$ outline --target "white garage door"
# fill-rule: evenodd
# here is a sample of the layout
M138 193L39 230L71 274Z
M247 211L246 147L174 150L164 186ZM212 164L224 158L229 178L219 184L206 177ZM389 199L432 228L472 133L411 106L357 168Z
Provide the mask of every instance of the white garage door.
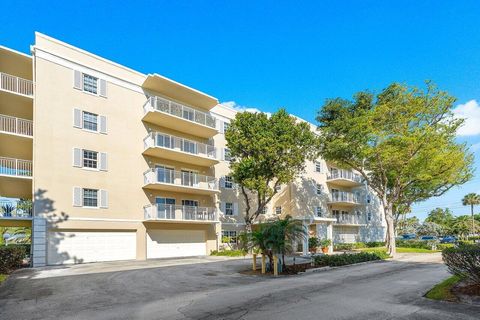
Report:
M206 255L205 231L197 230L152 230L147 230L147 258L156 258L179 257L193 256Z
M334 226L333 230L333 234L334 242L337 243L351 243L358 242L359 236L359 232L358 227L335 226Z
M47 262L51 265L55 264L78 263L121 260L131 260L136 258L136 232L86 232L76 231L74 232L49 232L48 239L48 247Z

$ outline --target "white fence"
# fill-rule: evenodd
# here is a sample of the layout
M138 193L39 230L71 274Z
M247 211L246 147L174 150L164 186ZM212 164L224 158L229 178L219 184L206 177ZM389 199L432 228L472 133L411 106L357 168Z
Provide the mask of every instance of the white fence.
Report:
M192 221L217 221L217 213L216 208L210 207L205 207L187 206L167 204L150 204L144 207L144 212L145 220L169 220Z
M28 136L33 136L33 122L30 120L23 119L4 115L0 115L0 131L11 133Z
M32 177L32 161L28 160L16 159L12 158L0 157L0 175L5 175L25 177Z
M202 156L210 158L217 159L216 147L191 140L186 139L157 132L153 132L147 136L144 140L144 148L146 149L150 147L162 147Z
M33 90L34 86L32 81L21 78L15 76L0 72L0 89L3 90L27 96L33 96Z
M203 175L192 172L187 172L161 168L155 168L147 170L144 174L144 184L162 183L199 188L209 190L218 190L218 181L215 177Z

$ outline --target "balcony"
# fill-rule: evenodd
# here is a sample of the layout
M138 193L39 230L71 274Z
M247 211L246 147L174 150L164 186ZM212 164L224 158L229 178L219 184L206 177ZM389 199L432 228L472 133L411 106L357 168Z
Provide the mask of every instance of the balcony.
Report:
M186 132L192 135L205 138L210 138L218 133L216 118L207 113L200 111L160 97L150 97L144 105L144 116L142 120L148 122L164 127L176 130L177 131Z
M144 139L144 150L143 154L150 156L177 161L187 163L192 163L201 166L212 166L218 163L216 148L213 146L198 142L165 134L157 132L153 132Z
M327 182L329 183L347 187L352 187L359 186L363 184L363 181L362 176L349 170L340 169L332 168L327 176Z
M187 206L163 204L150 204L144 207L144 216L146 221L162 221L169 222L192 223L210 223L218 221L217 211L216 208L210 207L203 207Z
M29 97L33 98L34 90L34 86L32 81L21 78L15 76L0 72L0 90L3 91L12 93L20 95L25 97Z
M144 188L157 190L178 192L196 194L211 195L219 192L218 185L218 180L214 177L202 175L194 173L160 168L147 170L144 174Z
M349 206L354 206L359 205L364 203L362 199L362 197L355 193L342 191L338 191L336 192L332 192L329 196L328 202L329 204L333 204Z
M13 200L5 200L1 199L0 202L0 219L31 219L33 210L32 209L32 205L31 201Z
M31 198L32 194L32 161L12 158L0 157L0 196L12 198Z
M347 215L342 218L340 215L335 216L331 216L335 219L333 223L334 225L345 226L359 226L366 225L366 218L364 217L359 216L352 213Z
M30 120L28 120L0 114L0 133L3 133L15 135L23 137L27 137L29 138L33 137L33 122Z

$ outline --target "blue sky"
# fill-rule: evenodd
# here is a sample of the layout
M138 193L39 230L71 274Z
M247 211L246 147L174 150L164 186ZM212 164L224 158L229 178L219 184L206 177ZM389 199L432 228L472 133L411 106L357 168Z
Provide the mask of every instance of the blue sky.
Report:
M480 79L480 34L478 24L480 13L480 1L399 1L309 1L295 2L271 1L140 1L126 3L115 1L87 1L67 3L69 1L4 1L1 5L0 44L26 53L33 42L33 31L39 31L145 73L156 72L210 94L239 108L257 108L263 111L274 111L280 107L307 120L314 122L315 114L326 98L337 97L349 98L357 91L367 89L377 91L394 81L420 86L426 78L435 81L440 87L458 98L459 114L467 118L467 125L458 140L468 143L476 154L476 168L480 166ZM480 172L472 181L440 197L417 205L413 212L422 219L433 206L450 207L457 214L468 213L468 209L461 206L460 197L469 192L480 192Z

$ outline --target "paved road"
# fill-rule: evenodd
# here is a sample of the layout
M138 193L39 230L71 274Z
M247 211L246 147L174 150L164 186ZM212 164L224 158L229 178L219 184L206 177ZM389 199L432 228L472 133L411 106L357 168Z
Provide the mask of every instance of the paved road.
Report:
M357 319L458 319L467 320L480 318L480 307L435 302L422 298L423 294L440 279L448 276L445 267L441 264L439 255L418 255L406 257L400 260L353 266L325 271L275 279L242 275L237 272L248 268L249 260L235 260L175 266L160 266L154 263L151 269L144 263L137 269L133 263L127 270L115 271L111 264L107 269L104 265L50 270L24 270L13 275L0 289L0 319L205 319Z

